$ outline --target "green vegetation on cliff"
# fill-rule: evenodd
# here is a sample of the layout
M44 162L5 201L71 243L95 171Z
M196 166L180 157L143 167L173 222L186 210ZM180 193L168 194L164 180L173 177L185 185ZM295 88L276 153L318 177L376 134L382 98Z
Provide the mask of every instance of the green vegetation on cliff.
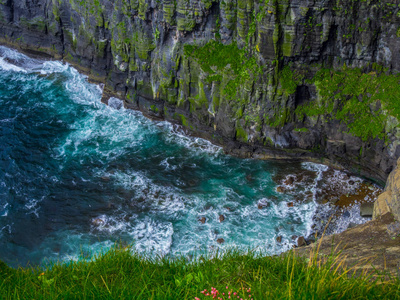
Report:
M206 79L209 83L215 81L219 82L223 81L224 77L227 79L223 88L223 96L231 99L236 96L239 88L248 80L254 79L254 77L260 74L262 69L258 64L254 56L252 56L244 49L239 49L236 43L225 45L218 41L214 40L210 40L208 43L202 46L190 45L184 45L184 51L186 56L194 59L200 66L202 71L207 74Z
M399 124L400 116L400 74L387 74L382 68L377 65L374 66L374 71L364 74L360 68L349 68L344 65L341 70L323 69L319 70L311 81L317 87L317 102L313 101L301 106L297 107L296 112L298 116L311 116L325 115L339 120L345 123L348 127L351 134L355 136L360 137L365 141L370 138L386 139L385 133L389 131Z
M3 299L122 299L193 299L197 297L204 299L213 298L205 295L211 292L212 287L219 291L218 298L227 299L229 291L235 292L244 299L295 299L400 299L400 283L397 278L390 281L365 275L354 276L352 269L340 269L340 259L336 257L328 257L326 263L322 263L317 256L306 259L296 257L290 252L284 256L264 257L250 253L228 252L223 255L217 253L212 257L205 258L201 257L195 262L189 262L184 258L174 260L165 258L153 259L133 254L126 248L115 248L89 262L84 261L56 264L46 268L26 268L12 269L0 262L0 292Z

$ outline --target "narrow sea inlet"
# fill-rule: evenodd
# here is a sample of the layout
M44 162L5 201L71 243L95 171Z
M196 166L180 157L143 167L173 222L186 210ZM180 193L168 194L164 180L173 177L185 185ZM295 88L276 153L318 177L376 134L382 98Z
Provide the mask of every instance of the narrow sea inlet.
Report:
M180 127L166 122L147 120L141 113L123 109L121 100L111 99L109 107L100 102L102 92L99 86L88 83L86 78L68 65L61 62L32 59L11 49L0 47L0 259L13 266L44 263L51 261L85 258L95 253L109 249L114 243L131 244L136 250L157 255L187 255L194 252L233 247L256 249L266 254L277 254L289 249L296 244L296 237L307 237L323 229L329 216L334 214L337 220L330 232L344 231L350 223L361 223L367 220L360 217L358 201L373 201L380 189L360 179L318 164L305 162L263 161L236 158L225 155L221 149L207 141L185 135ZM337 214L339 209L333 202L346 203L347 196L353 205L345 206L345 213Z

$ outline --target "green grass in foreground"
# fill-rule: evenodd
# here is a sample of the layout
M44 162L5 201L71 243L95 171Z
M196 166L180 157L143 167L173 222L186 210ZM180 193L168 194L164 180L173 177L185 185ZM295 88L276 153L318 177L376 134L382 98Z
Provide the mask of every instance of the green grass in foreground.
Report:
M353 269L341 269L342 262L340 256L332 256L324 263L317 259L318 255L313 256L309 259L296 258L290 251L286 256L262 257L252 253L229 251L222 255L217 253L212 259L199 258L197 263L189 263L184 259L153 259L134 254L129 249L115 248L97 257L90 262L85 261L55 264L48 268L29 268L12 269L0 262L0 299L74 299L78 298L101 299L196 299L212 299L212 295L206 296L214 288L220 292L215 298L228 299L228 292L232 290L231 299L269 299L400 299L400 283L398 279L386 280L382 277L374 279L370 276L363 274L357 277L352 275ZM239 294L233 296L234 291ZM206 288L207 292L202 293Z

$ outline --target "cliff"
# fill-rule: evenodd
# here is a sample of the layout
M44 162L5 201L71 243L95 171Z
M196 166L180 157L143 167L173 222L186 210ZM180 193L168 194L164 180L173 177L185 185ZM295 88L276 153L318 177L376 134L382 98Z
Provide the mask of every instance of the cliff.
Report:
M382 216L387 213L391 213L396 220L400 222L400 158L397 163L397 167L391 172L387 180L386 186L384 192L379 196L375 202L374 207L373 218L376 219L380 216ZM400 223L396 229L399 234L400 232Z
M246 157L264 158L277 157L308 158L340 165L358 174L384 182L400 155L400 88L400 8L397 0L262 0L226 0L222 1L204 0L85 0L5 0L0 2L0 42L36 54L47 54L58 59L64 59L89 75L92 80L105 83L104 102L112 95L125 99L126 107L139 109L149 116L178 122L197 134L224 145L227 152Z

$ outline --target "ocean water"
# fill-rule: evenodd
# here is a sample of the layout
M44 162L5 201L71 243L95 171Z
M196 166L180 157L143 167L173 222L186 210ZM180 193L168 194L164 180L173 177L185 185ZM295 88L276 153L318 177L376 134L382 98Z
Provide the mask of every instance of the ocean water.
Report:
M316 216L330 211L328 204L318 204L319 191L329 180L324 177L329 168L320 164L279 161L261 161L235 158L225 155L222 149L202 139L185 135L181 127L165 122L147 120L141 113L124 109L119 99L111 99L109 107L100 102L101 86L88 83L87 78L66 63L33 59L8 48L0 47L0 259L13 266L46 263L51 261L87 258L100 251L105 251L115 244L132 245L137 251L155 255L188 255L194 252L233 247L256 249L266 254L276 254L291 248L295 243L295 237L312 235ZM347 176L353 185L362 183L361 179ZM331 170L340 181L345 181L343 173ZM357 210L352 214L354 222L365 222L357 216ZM288 176L298 179L293 183L286 183ZM285 187L285 192L277 192L277 186ZM276 241L280 235L283 241Z

